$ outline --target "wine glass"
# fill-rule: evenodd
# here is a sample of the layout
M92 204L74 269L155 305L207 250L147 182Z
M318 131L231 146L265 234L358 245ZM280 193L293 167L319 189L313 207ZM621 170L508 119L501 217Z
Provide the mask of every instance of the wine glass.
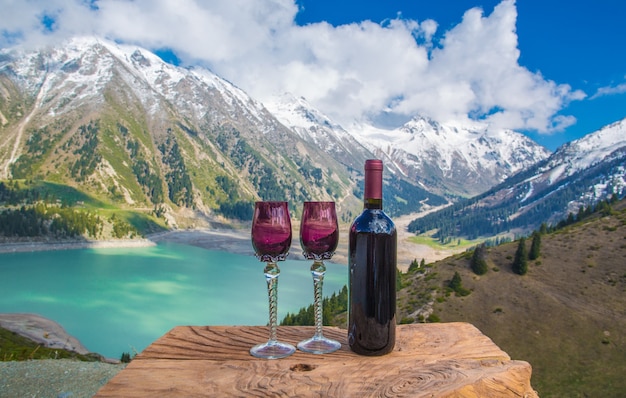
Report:
M323 320L322 297L323 280L326 269L323 260L331 259L338 244L339 235L337 217L334 202L305 202L300 227L300 240L305 258L314 260L311 269L314 286L314 298L315 332L314 336L297 344L297 348L302 351L317 354L329 353L335 351L341 347L340 342L324 337L322 331Z
M291 223L287 202L266 201L255 203L251 234L253 247L256 255L259 260L267 263L264 272L268 288L269 306L269 323L270 333L269 340L265 343L254 346L250 350L251 355L261 358L271 359L284 358L295 352L295 347L289 344L278 341L276 336L277 330L277 287L280 270L276 262L285 260L291 245L292 236Z

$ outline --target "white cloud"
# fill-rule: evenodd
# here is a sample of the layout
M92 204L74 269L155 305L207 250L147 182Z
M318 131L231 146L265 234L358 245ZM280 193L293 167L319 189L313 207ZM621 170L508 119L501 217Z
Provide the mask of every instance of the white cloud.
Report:
M284 90L305 98L341 123L375 117L385 111L408 117L421 114L441 120L472 117L486 120L500 127L548 132L561 130L574 122L572 117L555 116L568 102L583 98L585 94L549 80L519 65L516 29L517 12L514 0L503 0L488 17L479 8L467 10L461 23L442 35L436 46L431 40L437 34L438 24L433 20L418 21L398 18L379 24L367 21L334 27L325 23L297 26L294 21L298 9L293 0L99 0L32 0L28 1L0 0L0 45L4 46L14 43L36 44L80 34L93 34L137 44L151 49L172 48L185 63L201 64L236 84L261 101ZM47 31L41 22L44 14L53 19L52 32Z
M599 88L596 93L592 96L591 95L590 99L594 99L605 96L621 94L626 93L626 83L622 83L615 86L611 86L603 87Z

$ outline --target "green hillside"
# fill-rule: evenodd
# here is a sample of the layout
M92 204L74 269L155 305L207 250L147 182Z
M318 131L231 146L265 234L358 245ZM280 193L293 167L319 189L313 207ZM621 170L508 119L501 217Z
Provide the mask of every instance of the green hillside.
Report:
M403 276L403 286L398 295L399 318L404 322L435 321L449 322L460 321L469 322L476 326L514 359L529 361L533 368L532 384L541 397L622 397L626 388L626 262L626 202L623 200L574 224L541 236L540 256L535 260L528 260L528 274L521 276L512 272L512 265L519 242L508 243L487 249L488 273L478 276L470 268L471 252L444 259ZM448 285L456 272L461 278L461 285L468 295L461 295L451 290ZM529 252L532 239L526 239L526 247Z
M12 241L23 239L33 240L42 239L94 239L133 238L154 232L162 231L167 228L165 220L153 209L142 210L125 207L96 197L63 184L33 180L8 180L0 182L0 240L5 239Z

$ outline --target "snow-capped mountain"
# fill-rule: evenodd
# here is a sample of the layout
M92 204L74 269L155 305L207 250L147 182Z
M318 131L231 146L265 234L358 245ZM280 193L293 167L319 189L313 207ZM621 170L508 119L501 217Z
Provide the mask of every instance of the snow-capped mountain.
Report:
M527 189L521 203L531 202L542 191L549 187L557 187L562 190L567 187L579 185L582 189L568 204L568 211L576 212L580 206L587 206L614 194L621 198L626 194L626 118L574 141L565 144L558 148L552 156L546 161L529 170L534 172L530 177L525 178L522 182Z
M70 40L61 46L28 52L20 49L2 50L2 59L0 65L5 75L10 77L30 95L38 95L35 112L44 109L49 116L55 117L63 115L64 111L72 110L78 104L89 103L93 106L102 106L106 99L104 95L113 83L133 89L131 93L151 116L166 117L163 107L172 106L197 120L205 120L215 123L235 117L263 126L263 133L276 127L276 122L260 103L232 84L204 69L184 69L166 63L149 51L138 47L119 44L93 37L78 37Z
M546 165L539 169L549 171L549 178L552 182L574 174L601 162L605 162L619 155L626 147L626 118L607 126L593 133L586 135L579 139L565 144L559 148L557 150Z
M418 211L423 204L442 205L449 198L479 194L507 179L517 182L520 170L548 167L548 151L521 134L510 131L492 131L480 123L444 124L418 116L398 129L386 130L366 125L342 127L311 106L305 99L284 95L264 104L248 96L243 90L202 68L183 68L168 64L148 50L91 37L73 38L62 45L34 50L20 48L0 49L0 179L19 178L45 179L77 187L96 196L142 208L164 204L174 209L197 208L206 214L217 211L229 217L256 199L286 199L294 203L314 199L335 199L348 207L361 205L357 185L365 158L383 157L388 170L386 181L387 208L398 213ZM620 134L613 126L595 138L570 144L549 158L560 166L552 169L552 175L579 175L581 169L612 153ZM571 163L558 162L557 154L569 158ZM593 147L586 158L581 153ZM527 202L533 196L525 191ZM580 157L568 156L567 150Z
M297 98L289 94L284 94L265 102L265 106L285 125L292 129L304 140L320 150L329 154L346 167L348 171L352 173L355 180L359 179L362 175L364 160L377 156L374 151L370 151L362 142L363 138L349 133L341 126L335 123L303 98ZM400 173L385 173L386 188L385 196L397 200L387 200L385 207L389 214L403 214L422 210L426 206L439 206L448 202L444 197L410 180ZM395 171L392 164L387 161L386 166L388 170ZM353 193L361 199L361 195L356 189Z
M50 180L77 187L95 196L141 208L162 204L173 209L196 208L207 214L216 211L228 216L250 206L254 199L278 199L299 202L304 199L340 199L352 192L348 170L330 155L300 138L295 132L281 124L263 105L232 84L204 69L186 69L168 64L147 50L92 37L73 38L62 45L32 50L17 48L0 50L0 178L29 178Z
M373 157L373 153L366 148L352 135L341 126L335 123L325 115L314 107L304 97L295 97L288 92L264 102L265 107L284 124L292 129L304 140L330 154L341 163L351 168L360 170L366 159Z
M471 196L481 193L516 173L548 157L550 152L524 135L508 130L490 131L484 123L442 124L423 117L416 117L399 128L390 130L378 128L368 124L356 124L345 128L335 123L305 100L286 94L264 104L281 122L295 131L304 139L331 153L338 159L352 166L361 164L364 156L373 155L385 159L387 168L396 175L418 184L431 192L448 196Z
M426 186L431 186L434 191L443 194L452 195L471 196L481 193L516 173L537 163L550 155L549 151L522 134L509 130L489 130L486 125L476 122L442 124L424 117L415 117L400 128L393 130L378 129L371 126L361 126L353 131L354 135L360 134L366 147L380 156L387 157L398 171L412 180L417 181Z
M600 201L612 197L623 198L626 194L626 118L562 146L555 151L549 158L515 175L485 193L470 199L460 201L444 211L433 213L412 222L409 229L416 232L437 229L443 236L460 235L475 238L481 236L493 236L504 232L526 233L538 228L542 223L555 224L568 217L568 213L577 214L582 207L594 206Z

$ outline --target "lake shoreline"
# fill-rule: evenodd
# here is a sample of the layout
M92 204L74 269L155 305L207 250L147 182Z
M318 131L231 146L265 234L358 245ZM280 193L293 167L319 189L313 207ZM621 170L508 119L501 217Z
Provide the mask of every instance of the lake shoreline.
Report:
M47 241L33 240L12 241L0 243L0 253L10 253L27 252L44 251L65 250L95 248L118 248L147 247L157 245L148 239L141 239L98 240L83 240L79 239L73 240L51 240Z
M0 243L0 253L10 253L27 252L101 248L135 248L155 246L159 243L167 242L190 245L211 250L219 250L239 254L245 254L252 253L249 236L237 230L217 229L191 229L189 230L172 230L150 234L142 238L124 239L92 240L81 238L69 239L29 238L21 239L4 238Z
M68 334L60 324L53 320L31 313L0 313L0 327L16 333L48 348L53 348L62 349L84 355L91 353L88 349L82 345L78 339Z
M209 250L217 250L237 254L254 256L249 230L240 228L221 228L217 229L203 228L194 229L176 229L150 234L142 238L128 239L90 240L82 238L77 239L57 240L45 238L35 239L16 239L6 238L0 239L0 254L6 253L99 248L120 248L147 247L154 246L160 243L172 243L195 246ZM408 220L412 219L408 216L403 216L396 220L398 236L397 266L402 272L406 272L411 262L417 260L425 259L426 263L434 262L454 254L459 250L436 249L431 247L410 242L409 238L413 236L407 229ZM348 233L340 233L340 241L334 256L330 262L347 265L348 259ZM294 224L293 238L289 258L303 261L298 235L298 226Z

